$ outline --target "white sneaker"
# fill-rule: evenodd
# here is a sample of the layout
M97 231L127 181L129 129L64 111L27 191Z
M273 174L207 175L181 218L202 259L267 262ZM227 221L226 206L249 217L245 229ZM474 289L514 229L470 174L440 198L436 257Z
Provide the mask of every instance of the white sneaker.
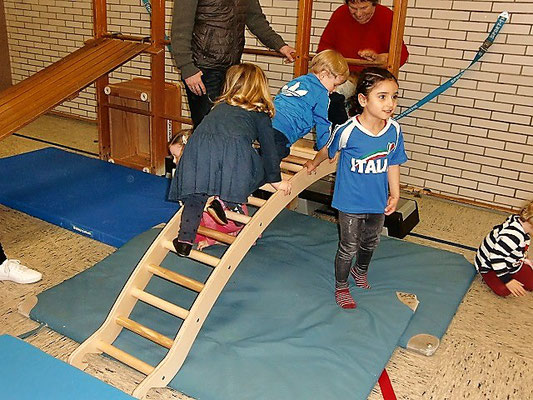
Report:
M34 283L42 279L42 274L23 265L21 265L19 260L14 260L6 259L0 266L0 281L5 280L13 281L14 282L24 284Z

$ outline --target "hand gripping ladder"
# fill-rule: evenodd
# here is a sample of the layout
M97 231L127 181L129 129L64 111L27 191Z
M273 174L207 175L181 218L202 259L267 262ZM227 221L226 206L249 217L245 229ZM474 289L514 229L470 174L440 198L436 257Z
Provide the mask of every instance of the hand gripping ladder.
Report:
M259 208L252 217L226 211L228 218L246 225L236 237L202 227L198 232L230 245L220 259L200 251L192 250L189 258L214 268L205 284L160 266L169 251L174 251L172 241L179 229L181 216L181 208L172 218L146 252L129 278L101 327L75 350L69 358L69 363L81 369L88 365L84 360L86 353L104 353L146 375L134 391L133 396L141 398L153 387L164 387L171 381L181 367L190 350L198 333L221 292L243 258L261 234L279 213L302 191L321 178L335 171L336 164L326 160L316 169L316 173L309 174L302 165L316 153L311 148L293 146L291 153L281 164L282 170L290 172L283 174L285 179L290 179L292 184L292 194L286 196L282 193L274 191L270 185L266 185L261 188L274 193L268 200L250 197L248 203ZM174 339L168 337L129 318L138 299L184 320ZM168 349L167 354L158 365L152 366L116 347L113 343L123 328L127 329ZM190 309L186 309L144 291L153 276L167 280L199 293Z

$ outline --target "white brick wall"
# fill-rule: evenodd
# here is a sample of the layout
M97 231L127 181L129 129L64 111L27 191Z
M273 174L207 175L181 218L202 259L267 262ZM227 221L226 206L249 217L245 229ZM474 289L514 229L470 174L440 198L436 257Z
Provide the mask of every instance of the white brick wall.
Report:
M405 133L406 147L410 160L402 169L402 183L442 193L504 206L520 206L525 200L533 199L533 0L511 2L430 0L410 0L404 38L412 56L400 72L401 108L409 106L467 66L501 11L508 11L511 17L487 55L458 81L453 88L401 121ZM16 83L80 47L92 36L91 0L27 0L23 1L5 0L13 78ZM149 36L149 18L140 0L108 0L109 30L136 35ZM261 0L264 11L274 27L290 44L295 44L297 0ZM281 60L260 56L244 55L243 60L259 63L265 70L274 93L292 77L292 66L283 64ZM342 0L314 0L311 51L315 51L320 36L332 11L342 4ZM77 98L59 105L57 110L89 118L95 118L94 88L89 87ZM149 58L144 56L125 64L111 75L112 81L130 79L135 76L149 76ZM179 76L167 52L167 80L178 82ZM261 48L261 44L247 32L247 46ZM172 1L167 1L167 27L170 31ZM393 0L384 0L385 5L391 6Z

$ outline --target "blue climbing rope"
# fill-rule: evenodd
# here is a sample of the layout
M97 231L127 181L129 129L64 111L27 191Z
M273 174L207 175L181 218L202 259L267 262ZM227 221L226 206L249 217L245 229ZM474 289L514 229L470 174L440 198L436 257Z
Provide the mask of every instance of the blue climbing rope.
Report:
M438 87L416 103L398 115L395 119L398 120L408 115L436 97L445 91L461 78L464 73L473 65L486 53L505 23L506 23L510 15L506 12L502 12L499 16L488 36L480 47L476 55L468 66L446 82Z

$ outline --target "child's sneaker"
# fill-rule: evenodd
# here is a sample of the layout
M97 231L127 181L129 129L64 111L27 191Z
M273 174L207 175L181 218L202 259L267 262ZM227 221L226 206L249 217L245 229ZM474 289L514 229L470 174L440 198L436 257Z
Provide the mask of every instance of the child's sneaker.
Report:
M176 239L173 239L173 243L175 250L178 255L182 257L186 257L190 255L192 248L192 244L178 241L178 238L174 238Z
M5 280L12 281L17 283L24 284L34 283L42 279L42 274L39 272L31 269L21 264L19 260L14 260L6 259L0 266L0 279L1 281Z
M217 199L214 199L208 207L207 210L208 214L220 225L227 225L228 221L225 213L223 205L221 201Z

